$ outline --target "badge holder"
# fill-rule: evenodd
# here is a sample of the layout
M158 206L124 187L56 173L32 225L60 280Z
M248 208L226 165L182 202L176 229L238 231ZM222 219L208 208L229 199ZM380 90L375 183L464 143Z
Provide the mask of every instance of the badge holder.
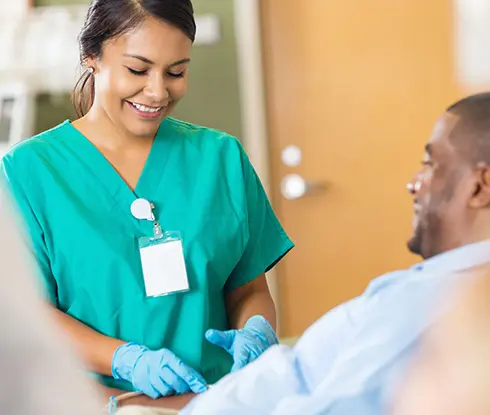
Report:
M143 274L146 293L147 297L156 297L185 292L189 291L189 286L183 250L182 236L179 231L169 231L163 232L162 228L154 216L153 211L154 206L145 199L137 199L131 206L131 212L135 218L140 219L148 220L153 222L153 235L150 237L142 237L138 239Z

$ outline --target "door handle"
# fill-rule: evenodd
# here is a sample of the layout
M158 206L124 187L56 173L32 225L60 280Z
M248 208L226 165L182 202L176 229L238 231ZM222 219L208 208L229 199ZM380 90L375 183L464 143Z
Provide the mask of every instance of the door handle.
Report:
M293 200L301 198L305 196L320 192L326 189L327 185L323 182L311 181L304 180L303 177L297 174L289 174L284 177L281 182L281 193L284 198L288 200Z

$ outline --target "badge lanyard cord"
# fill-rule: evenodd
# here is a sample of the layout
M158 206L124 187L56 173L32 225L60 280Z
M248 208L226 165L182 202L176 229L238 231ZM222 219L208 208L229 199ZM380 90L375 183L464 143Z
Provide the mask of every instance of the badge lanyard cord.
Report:
M103 413L110 415L115 415L119 404L124 401L132 398L144 395L142 392L130 392L117 396L111 396L108 403L104 409ZM179 413L175 409L159 407L157 410L159 415L174 415Z

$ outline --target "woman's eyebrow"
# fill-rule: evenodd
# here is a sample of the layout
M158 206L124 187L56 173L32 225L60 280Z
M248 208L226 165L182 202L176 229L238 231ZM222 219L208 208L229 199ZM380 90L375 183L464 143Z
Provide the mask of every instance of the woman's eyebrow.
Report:
M145 63L149 64L153 64L155 63L151 60L147 58L140 55L130 54L124 54L125 57L128 57L138 59ZM190 62L190 58L185 58L175 62L168 66L171 67L177 66L179 65Z
M179 65L190 62L190 58L186 58L175 62L168 66L171 67L177 66Z
M128 57L138 59L146 63L150 64L154 64L154 62L149 59L144 57L140 55L126 54L123 55L126 57Z

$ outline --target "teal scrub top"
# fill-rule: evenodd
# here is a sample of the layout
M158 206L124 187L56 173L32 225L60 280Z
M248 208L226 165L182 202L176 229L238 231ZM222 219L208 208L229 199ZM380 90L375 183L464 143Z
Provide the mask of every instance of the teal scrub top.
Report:
M229 329L224 294L250 282L273 267L293 246L274 213L258 177L238 140L222 132L168 118L160 126L141 176L133 192L98 149L67 121L52 129L18 144L2 160L2 178L21 214L40 269L49 299L57 308L104 335L145 345L152 349L168 348L187 363L201 372L211 385L229 372L233 360L225 351L205 340L204 333L208 328ZM130 207L135 198L145 198L155 205L154 213L163 230L181 231L190 291L161 297L146 297L137 238L152 235L152 223L132 217ZM128 390L132 388L129 383L100 375L100 381L108 386Z

